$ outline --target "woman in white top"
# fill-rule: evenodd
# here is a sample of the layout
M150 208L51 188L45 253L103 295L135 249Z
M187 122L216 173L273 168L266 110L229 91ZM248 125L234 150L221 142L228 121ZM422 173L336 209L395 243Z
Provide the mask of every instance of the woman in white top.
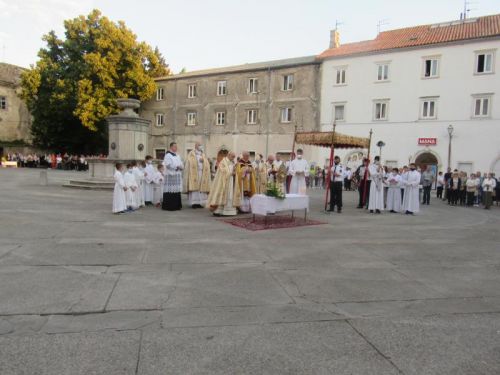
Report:
M492 193L496 186L496 182L492 177L492 175L490 172L487 177L483 180L483 184L482 184L484 196L484 201L485 209L490 209L490 208L492 204Z

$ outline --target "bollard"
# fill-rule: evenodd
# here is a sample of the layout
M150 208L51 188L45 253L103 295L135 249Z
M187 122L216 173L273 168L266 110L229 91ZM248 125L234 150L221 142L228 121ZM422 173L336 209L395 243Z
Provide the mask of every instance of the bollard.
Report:
M48 184L48 177L47 170L44 170L40 171L40 185L43 186L47 186Z

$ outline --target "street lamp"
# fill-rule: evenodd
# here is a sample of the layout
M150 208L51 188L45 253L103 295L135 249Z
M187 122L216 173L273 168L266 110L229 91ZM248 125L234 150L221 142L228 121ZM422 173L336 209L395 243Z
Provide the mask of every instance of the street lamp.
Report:
M450 124L447 129L449 135L449 139L448 156L448 169L452 168L451 167L451 146L453 135L454 129L452 125Z
M378 148L379 146L379 154L380 162L382 162L381 153L382 155L382 149L385 145L386 144L382 141L378 141L376 145Z

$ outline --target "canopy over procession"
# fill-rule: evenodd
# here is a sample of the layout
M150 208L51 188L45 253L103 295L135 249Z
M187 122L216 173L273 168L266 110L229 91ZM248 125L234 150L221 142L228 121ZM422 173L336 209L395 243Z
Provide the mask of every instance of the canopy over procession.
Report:
M211 211L214 216L234 216L240 213L252 213L251 198L257 194L269 195L269 190L274 191L274 195L286 199L286 194L299 195L307 195L307 188L316 168L303 158L303 151L300 147L295 151L295 145L314 146L330 148L329 165L322 171L325 184L325 211L341 213L343 208L342 192L344 188L351 191L351 181L356 180L359 196L358 208L366 208L371 213L379 214L386 210L392 213L402 212L410 216L419 212L419 196L422 176L415 164L398 168L390 168L382 166L378 156L370 161L371 131L368 138L351 136L335 132L335 124L332 132L299 132L295 134L290 161L283 161L280 153L268 155L266 161L262 155L256 155L252 162L249 151L242 151L238 156L235 151L221 147L216 159L211 160L205 155L201 142L197 142L184 161L177 152L177 144L173 141L162 162L154 169L152 157L147 155L143 162L130 164L126 166L117 163L114 178L113 214L133 211L145 205L153 205L167 211L182 210L181 193L187 193L189 206L194 209L205 208ZM342 164L339 156L334 155L335 149L360 149L369 151L354 172Z

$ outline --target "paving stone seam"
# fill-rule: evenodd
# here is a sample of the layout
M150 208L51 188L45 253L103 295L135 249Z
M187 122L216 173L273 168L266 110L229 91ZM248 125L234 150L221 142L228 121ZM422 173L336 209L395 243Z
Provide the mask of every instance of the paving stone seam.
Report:
M122 275L122 273L118 273L118 277L116 279L112 289L104 305L103 310L104 311L106 311L109 303L112 296Z
M360 331L356 328L350 320L351 319L346 319L345 321L352 329L355 332L369 345L383 358L395 369L397 370L399 374L404 375L404 372L394 363L390 357L386 355L374 344Z

